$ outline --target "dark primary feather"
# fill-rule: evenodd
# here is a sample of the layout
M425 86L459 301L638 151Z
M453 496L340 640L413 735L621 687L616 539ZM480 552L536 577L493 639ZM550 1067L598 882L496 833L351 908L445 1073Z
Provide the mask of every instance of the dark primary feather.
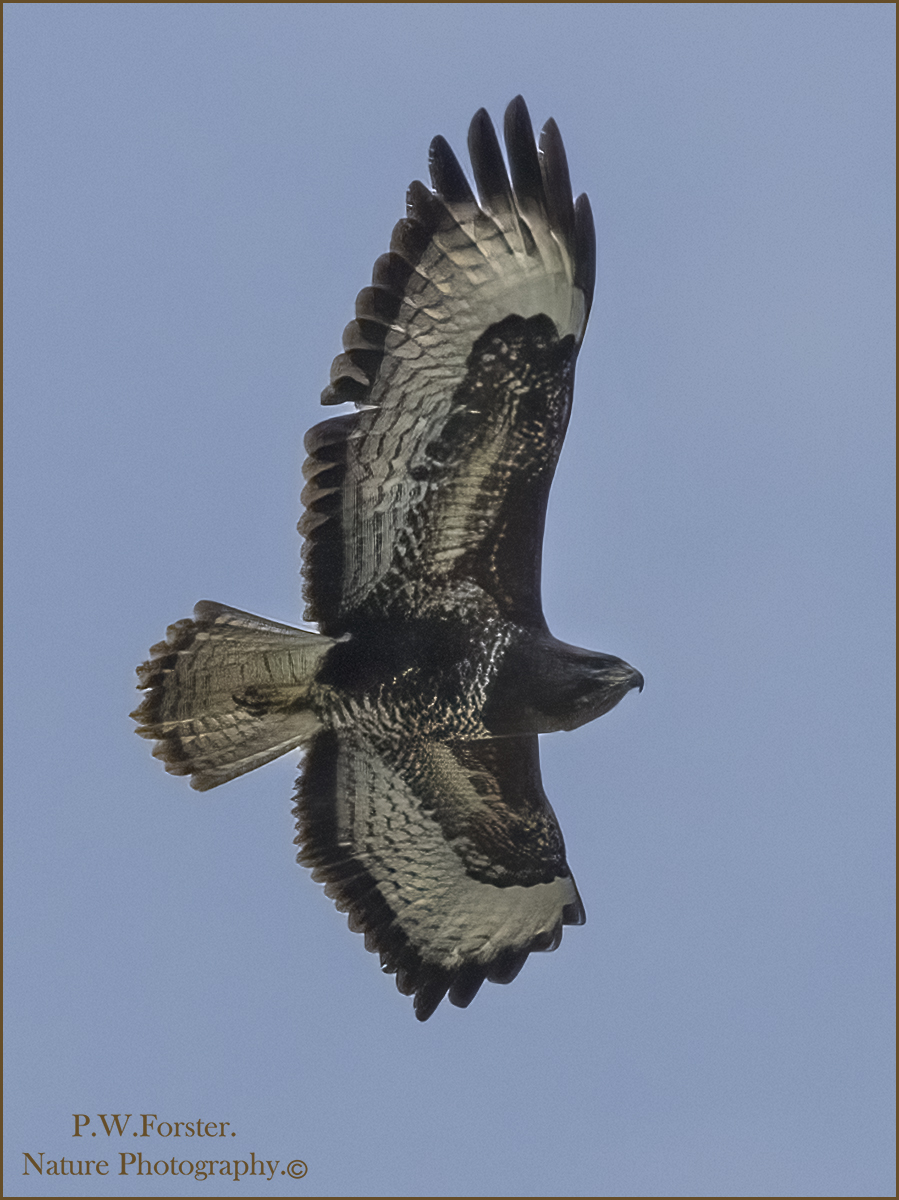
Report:
M434 191L445 201L451 204L468 206L472 208L478 207L463 170L446 140L438 134L432 141L429 153L429 167Z
M596 240L592 211L588 197L584 193L577 198L574 206L575 224L574 263L575 263L574 286L583 292L588 312L592 305L596 267Z
M553 218L548 210L541 169L529 114L523 98L519 96L509 104L505 114L504 131L509 160L512 184L518 208L526 215L533 213L537 220Z
M539 138L540 166L551 225L559 231L569 252L576 257L575 246L575 219L573 197L566 155L560 133L554 120L550 118L544 126Z
M486 110L482 108L475 114L469 130L468 145L475 180L482 209L494 217L511 216L516 210L508 175L494 127Z

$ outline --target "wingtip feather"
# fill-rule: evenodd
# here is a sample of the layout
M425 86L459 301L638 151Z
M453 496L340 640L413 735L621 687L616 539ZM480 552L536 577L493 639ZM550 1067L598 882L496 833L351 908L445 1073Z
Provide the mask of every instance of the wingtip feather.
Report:
M442 200L450 204L476 206L476 202L463 169L445 138L438 134L431 142L429 153L429 168L434 190Z
M529 211L546 212L546 199L541 170L529 112L523 98L519 95L507 107L504 120L504 135L509 162L512 184L518 204L526 217Z
M590 203L586 194L580 194L574 204L575 224L575 270L574 283L584 293L586 315L589 315L594 292L596 269L596 240L595 227Z

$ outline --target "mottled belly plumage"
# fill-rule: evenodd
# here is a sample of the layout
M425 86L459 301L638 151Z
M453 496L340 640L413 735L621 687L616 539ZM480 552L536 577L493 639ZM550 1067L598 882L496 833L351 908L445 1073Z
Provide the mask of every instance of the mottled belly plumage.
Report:
M370 736L426 736L445 740L482 738L490 736L481 718L489 690L512 632L498 622L472 638L473 631L453 622L428 622L392 624L350 635L332 648L318 673L313 690L313 706L323 724L339 729L351 727Z

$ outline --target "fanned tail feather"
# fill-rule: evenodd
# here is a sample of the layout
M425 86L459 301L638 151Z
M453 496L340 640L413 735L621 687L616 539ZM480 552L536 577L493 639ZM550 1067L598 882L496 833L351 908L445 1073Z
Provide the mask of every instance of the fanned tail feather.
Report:
M300 746L321 726L310 704L312 684L320 664L335 641L322 635L274 622L206 600L195 607L193 620L183 619L169 627L166 640L152 647L150 660L138 668L139 687L148 693L133 714L139 736L157 741L153 753L173 775L191 775L191 787L204 791L252 770Z

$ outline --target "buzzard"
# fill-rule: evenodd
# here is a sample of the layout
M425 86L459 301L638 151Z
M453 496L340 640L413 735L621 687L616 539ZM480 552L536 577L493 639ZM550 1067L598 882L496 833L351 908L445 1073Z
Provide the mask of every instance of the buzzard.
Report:
M556 949L564 926L584 923L584 908L566 859L561 830L541 784L537 735L576 728L610 710L643 676L618 657L565 645L550 634L541 606L541 553L548 494L570 415L575 362L592 304L596 237L587 196L573 200L564 148L555 121L546 122L537 147L525 102L519 96L507 107L504 128L509 174L491 120L482 108L472 120L468 142L478 199L447 142L439 135L430 146L431 190L414 181L407 192L407 210L357 303L321 403L354 405L356 410L324 421L307 432L302 521L305 616L319 631L294 628L206 600L173 626L137 672L145 697L133 716L168 771L208 790L298 748L305 755L296 793L298 858L374 951L424 1022L443 999L465 1008L485 980L508 984L532 951Z

